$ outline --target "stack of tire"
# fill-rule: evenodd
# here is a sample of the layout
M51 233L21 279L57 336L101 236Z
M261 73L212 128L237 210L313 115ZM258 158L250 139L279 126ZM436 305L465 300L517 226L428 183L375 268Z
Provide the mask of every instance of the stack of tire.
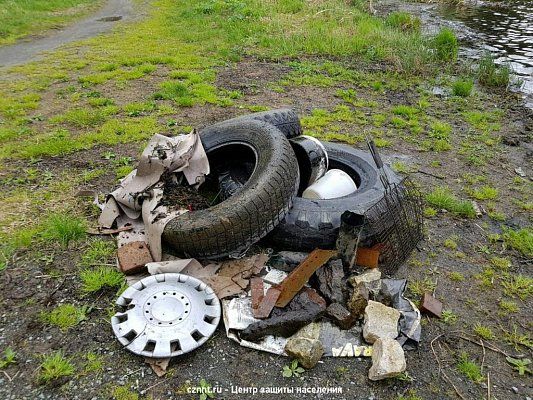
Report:
M228 120L206 127L200 131L200 137L210 162L212 175L217 175L224 200L207 209L186 213L170 221L163 232L163 241L177 254L189 257L216 259L239 256L260 239L266 238L270 244L282 250L307 251L317 248L334 248L338 234L341 213L348 210L362 214L383 197L385 189L379 178L379 172L369 153L341 144L323 142L329 158L329 167L343 170L351 176L358 188L355 192L343 197L325 200L312 200L299 197L300 177L308 171L301 171L291 140L303 134L298 115L292 109L278 109L248 115ZM400 181L389 168L387 174L392 182Z

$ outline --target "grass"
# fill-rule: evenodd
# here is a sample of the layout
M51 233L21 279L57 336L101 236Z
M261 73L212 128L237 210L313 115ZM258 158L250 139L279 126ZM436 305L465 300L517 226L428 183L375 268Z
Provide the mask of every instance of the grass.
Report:
M443 209L453 213L453 214L469 218L475 218L476 214L473 206L471 202L457 199L448 188L442 187L438 187L426 195L426 202L433 207L439 209Z
M459 272L455 271L453 271L448 274L448 275L450 279L451 280L455 282L461 282L465 280L465 278L463 274Z
M416 297L421 298L424 293L433 293L436 287L436 283L428 278L422 280L416 279L411 280L408 285L409 291Z
M504 338L506 342L514 347L516 351L522 351L523 346L524 347L530 350L533 350L533 339L526 333L524 334L519 332L517 327L518 326L514 325L511 331L504 330Z
M439 32L434 39L434 43L436 55L437 58L444 61L454 61L457 57L458 50L459 46L457 38L454 32L448 28L442 28Z
M124 386L117 386L119 387L115 387L112 391L112 397L116 400L139 400L139 394L130 390L128 387Z
M533 278L528 277L520 274L512 274L505 278L502 282L504 289L505 294L511 297L517 297L521 299L521 300L525 300L530 297L533 293Z
M493 57L489 54L487 54L480 60L477 72L478 81L485 86L496 88L498 87L505 88L509 85L511 73L511 68L507 65L497 65L495 62Z
M0 45L12 43L16 40L30 34L34 34L39 33L44 30L60 26L86 13L94 8L94 6L100 4L102 1L80 0L49 0L45 1L33 0L25 0L23 1L2 1L2 13L0 13Z
M65 332L87 319L87 315L89 311L89 306L76 307L74 304L63 304L48 312L43 312L40 318L51 325L59 327L61 331Z
M442 320L445 324L452 325L456 323L458 319L458 315L452 311L450 310L443 310L442 313Z
M82 255L80 261L80 265L84 267L92 267L110 263L112 260L116 250L116 246L114 242L109 240L98 239L94 239L89 242L88 247Z
M471 94L474 84L473 80L469 79L457 79L453 84L452 88L452 92L454 96L465 97L467 97Z
M517 251L522 255L529 258L533 257L533 228L523 228L518 230L514 230L509 228L504 230L503 237L505 243L508 247L513 249Z
M85 357L86 359L84 369L84 373L87 374L97 374L103 371L104 367L104 365L103 356L97 354L92 352L88 352Z
M469 191L470 196L477 200L493 200L497 198L499 194L499 190L496 188L492 187L488 185L485 185L477 189Z
M42 236L45 240L53 242L58 242L66 248L71 241L75 241L84 238L86 235L86 222L81 218L67 214L51 214L44 223Z
M513 301L504 300L500 300L498 304L499 308L503 311L507 313L516 313L520 310L519 309L518 305Z
M488 340L492 340L496 337L490 327L485 326L478 323L474 326L473 330L476 335L483 339Z
M460 354L459 359L457 366L458 371L470 380L475 383L480 383L483 379L483 375L481 374L481 370L480 366L476 364L473 360L470 360L467 353L464 352Z
M94 293L107 288L120 288L124 282L123 274L111 267L99 267L94 269L86 269L81 272L80 275L82 282L82 291L85 293Z
M400 11L396 11L388 15L385 21L389 25L395 28L406 31L410 31L419 32L421 27L421 23L420 18L414 16L406 12Z
M71 360L66 358L60 350L51 354L43 356L43 360L40 365L40 369L38 377L39 382L42 383L47 384L59 379L69 377L73 375L75 371L74 365L72 364Z

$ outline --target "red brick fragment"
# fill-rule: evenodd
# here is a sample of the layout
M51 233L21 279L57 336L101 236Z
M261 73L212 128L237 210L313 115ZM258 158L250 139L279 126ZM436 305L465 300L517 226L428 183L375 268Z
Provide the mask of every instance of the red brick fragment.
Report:
M301 262L283 281L279 286L281 293L276 303L276 307L285 307L302 288L308 281L315 271L327 262L331 258L337 254L337 250L329 250L315 249L308 255L306 259Z
M381 244L377 244L369 248L358 248L356 255L356 265L371 268L377 268L379 263L379 258L383 245Z
M264 319L269 317L281 293L278 287L270 287L267 291L262 300L257 308L253 310L254 317L258 319Z
M441 302L428 293L424 293L424 294L419 307L421 312L424 313L429 314L438 318L441 318L442 314L442 310L443 306Z
M147 243L143 241L134 241L136 242L131 242L124 245L118 249L117 254L120 270L127 275L137 273L144 269L146 264L154 261L149 250Z
M252 307L253 309L257 309L264 296L264 288L263 279L259 277L253 277L250 281L251 291L252 303Z

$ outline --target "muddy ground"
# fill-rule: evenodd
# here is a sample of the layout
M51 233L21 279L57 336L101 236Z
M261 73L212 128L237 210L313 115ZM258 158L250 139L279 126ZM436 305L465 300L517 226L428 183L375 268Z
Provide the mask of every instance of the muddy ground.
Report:
M0 377L0 397L6 399L110 399L117 387L127 387L131 396L123 399L194 399L200 396L187 393L187 388L197 386L202 378L223 392L215 395L215 399L301 399L302 393L259 395L235 393L239 388L258 387L342 387L342 393L307 396L322 399L455 399L458 391L464 399L529 399L533 397L533 383L530 375L520 376L506 362L505 355L533 357L531 347L510 345L504 335L515 328L524 335L531 335L531 295L524 300L505 295L498 276L490 287L481 285L479 276L494 256L507 257L512 263L510 272L531 277L531 260L497 241L491 242L488 235L502 233L502 225L516 229L531 225L531 211L522 210L513 200L528 198L533 152L531 137L533 118L531 110L524 109L512 94L480 90L475 99L460 101L433 89L435 82L377 92L368 86L356 87L358 99L376 102L378 106L360 105L356 108L368 117L398 105L416 105L423 90L431 106L425 109L426 116L448 123L456 134L450 150L445 152L420 151L416 141L407 140L405 130L387 127L385 137L391 144L380 150L389 163L400 161L406 166L405 173L420 184L423 194L443 184L466 199L469 186L464 174L484 175L487 183L498 189L496 209L506 214L505 222L497 221L486 213L477 219L465 219L441 210L426 220L426 235L417 252L393 275L420 284L429 280L436 285L434 293L458 317L455 322L424 318L422 340L418 349L407 353L408 377L372 383L367 377L370 360L362 358L346 359L325 358L313 369L306 371L298 378L284 378L280 372L290 359L243 348L226 338L222 324L206 345L191 353L172 360L166 377L158 378L140 358L125 351L115 339L109 323L115 289L92 295L82 295L77 264L88 245L84 242L71 243L68 248L57 246L29 249L17 252L0 276L0 348L11 346L17 353L17 362L2 370ZM226 109L209 105L181 108L170 116L158 117L163 125L169 118L197 127L245 113L250 105L294 108L304 117L317 108L332 110L343 101L336 95L338 89L350 89L355 85L341 82L331 87L289 84L279 91L279 80L294 71L285 63L266 62L253 58L218 69L216 86L241 91L245 96ZM110 151L117 157L137 157L143 142L113 146L99 146L67 156L37 159L32 167L58 175L64 170L79 171L101 168L106 172L89 183L72 189L71 195L80 188L108 192L117 182L117 174L103 154ZM471 109L502 112L501 126L496 135L504 138L483 166L469 166L460 150L461 141L475 134L460 114ZM65 302L92 306L88 319L66 332L42 322L39 314ZM59 349L71 358L77 369L74 376L47 384L39 384L38 377L41 355ZM118 105L140 100L140 93L152 93L166 73L159 71L134 82L115 99ZM464 351L482 368L483 380L474 383L457 370L458 355ZM371 122L362 123L331 121L343 133L359 133L375 129ZM85 356L89 351L102 356L103 369L95 371L84 371ZM477 323L490 327L495 334L486 347L472 332ZM4 178L23 174L28 162L14 159L3 173ZM97 214L86 200L78 203L89 221L94 224ZM502 299L513 300L518 306L517 312L503 312L498 305ZM52 102L38 111L44 116L57 113ZM104 84L99 89L105 96L114 92L113 86ZM12 190L12 180L2 179L2 190ZM462 274L463 280L450 280L451 272ZM60 82L53 87L55 93L69 84ZM527 178L520 178L514 170L520 166ZM47 184L43 180L31 183L37 189ZM454 237L455 250L443 244Z

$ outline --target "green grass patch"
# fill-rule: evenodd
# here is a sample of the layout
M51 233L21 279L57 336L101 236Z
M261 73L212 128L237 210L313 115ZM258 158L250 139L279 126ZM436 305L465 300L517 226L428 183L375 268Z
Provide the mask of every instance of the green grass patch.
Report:
M52 382L61 378L65 378L74 375L75 369L70 359L66 358L61 351L60 351L47 355L43 356L43 360L40 366L40 369L38 377L40 383L48 384Z
M479 323L474 326L473 330L476 335L485 340L492 340L496 337L495 336L491 328L480 324Z
M448 188L442 187L438 187L426 195L426 201L432 206L438 209L444 209L457 215L469 218L475 218L476 214L473 206L471 202L457 199Z
M516 250L524 256L529 258L533 257L533 228L526 228L515 230L509 228L504 230L503 237L505 244L509 247Z
M58 242L64 246L67 247L70 242L84 238L86 235L86 222L81 218L64 213L59 214L52 214L46 219L42 228L42 238L51 242Z
M360 114L351 110L347 105L338 105L332 112L322 109L314 109L309 116L305 116L301 118L301 124L306 130L306 134L316 137L323 140L336 141L340 141L353 144L363 140L362 135L355 135L350 132L340 133L341 127L338 122L354 123L361 118Z
M7 347L3 352L0 359L0 369L3 369L7 367L12 364L16 363L16 354L11 347Z
M419 32L421 27L421 23L420 18L413 16L413 15L403 11L397 11L393 12L386 17L386 23L391 26L399 29L403 31L410 31Z
M452 88L452 92L454 96L464 97L468 97L471 93L474 85L474 82L470 79L457 79L453 84Z
M120 288L124 282L124 278L123 274L112 267L101 266L94 269L86 269L80 272L80 276L82 283L82 291L85 293L94 293L107 288Z
M481 374L481 370L480 366L473 361L469 359L469 357L467 353L464 352L460 354L459 359L457 366L458 371L470 380L475 383L480 383L483 379L483 375Z
M502 283L504 288L504 292L507 296L512 297L517 297L524 301L533 295L533 278L528 277L520 274L512 274L505 277Z
M496 188L486 185L485 185L477 189L469 191L469 195L478 200L493 200L497 198L499 194L499 190Z
M77 307L72 304L63 304L48 312L43 312L41 315L41 319L45 322L51 325L56 326L62 331L65 332L87 319L87 313L90 311L88 306Z
M511 73L511 67L507 65L500 65L496 64L493 57L489 54L487 54L480 60L478 68L477 73L478 80L482 85L490 87L498 87L505 88L509 85Z
M442 28L439 32L434 39L434 45L436 57L440 60L445 61L454 61L457 57L458 50L459 46L457 38L454 32L448 28Z

